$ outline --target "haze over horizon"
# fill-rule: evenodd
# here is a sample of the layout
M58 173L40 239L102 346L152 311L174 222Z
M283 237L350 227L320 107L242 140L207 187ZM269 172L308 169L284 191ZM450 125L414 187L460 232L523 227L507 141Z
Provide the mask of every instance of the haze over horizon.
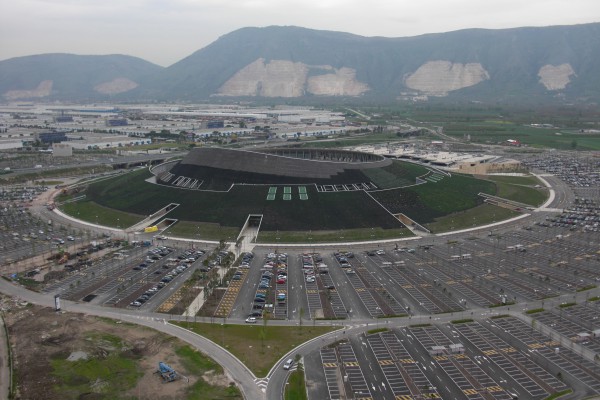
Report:
M321 30L342 31L364 36L402 37L472 28L500 29L527 26L571 25L600 21L600 4L595 0L531 0L525 3L519 0L487 1L464 0L380 1L364 2L356 0L290 0L285 2L273 0L110 0L99 2L92 0L25 0L16 2L4 2L0 16L0 60L29 55L51 53L96 54L124 54L139 57L162 66L168 66L215 41L219 37L232 31L249 26L292 25Z

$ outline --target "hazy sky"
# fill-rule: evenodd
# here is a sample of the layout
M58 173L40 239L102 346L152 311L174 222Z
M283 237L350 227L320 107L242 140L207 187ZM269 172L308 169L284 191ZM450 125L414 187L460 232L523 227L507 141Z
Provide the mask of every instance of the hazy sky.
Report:
M349 32L365 36L400 37L470 28L505 28L525 26L565 25L600 21L600 0L259 0L0 0L0 60L25 55L59 52L81 54L129 54L165 66L172 64L214 41L220 36L240 28L249 26L294 25L308 28Z

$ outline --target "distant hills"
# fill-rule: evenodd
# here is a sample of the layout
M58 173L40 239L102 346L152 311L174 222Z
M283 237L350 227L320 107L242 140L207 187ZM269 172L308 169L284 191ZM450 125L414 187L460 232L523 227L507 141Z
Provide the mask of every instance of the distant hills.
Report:
M158 66L138 58L123 55L85 56L62 54L49 54L15 58L0 62L0 95L6 100L53 100L188 101L248 99L268 99L273 102L297 100L304 101L343 98L387 101L400 99L418 101L434 98L489 102L543 102L550 101L587 102L600 100L600 23L579 25L495 30L474 29L401 38L366 37L346 33L314 30L297 27L242 28L223 36L208 46L166 68Z
M0 62L0 93L6 100L32 99L55 100L94 100L111 98L116 95L126 93L136 88L146 78L154 75L161 71L161 67L136 57L121 55L108 55L96 56L64 54L45 54L15 58Z

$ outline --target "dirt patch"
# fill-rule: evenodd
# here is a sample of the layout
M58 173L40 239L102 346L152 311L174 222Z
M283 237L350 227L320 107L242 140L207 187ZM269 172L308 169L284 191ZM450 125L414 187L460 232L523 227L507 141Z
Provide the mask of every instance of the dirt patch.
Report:
M201 309L198 313L199 316L213 317L218 306L226 291L226 288L215 288L212 293L205 301Z
M195 384L210 385L211 394L215 392L217 398L223 398L230 381L225 375L214 373L215 365L194 375L186 370L184 360L175 351L186 344L165 334L144 327L81 314L67 313L57 313L51 309L19 303L5 298L2 302L14 357L18 399L87 399L102 400L126 398L170 400L193 398L190 394ZM165 362L177 371L181 379L166 384L157 372L159 361Z
M226 375L222 374L216 374L213 370L205 372L202 376L202 377L205 381L211 385L216 386L227 387L230 385L230 381Z

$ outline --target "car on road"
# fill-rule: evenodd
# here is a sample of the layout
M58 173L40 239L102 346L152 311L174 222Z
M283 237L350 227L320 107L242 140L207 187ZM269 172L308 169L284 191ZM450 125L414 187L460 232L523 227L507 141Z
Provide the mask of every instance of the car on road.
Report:
M245 321L246 323L250 323L252 324L257 322L257 321L256 317L249 317L248 318L247 317Z
M293 364L293 359L289 358L283 365L283 369L286 370L290 370Z

